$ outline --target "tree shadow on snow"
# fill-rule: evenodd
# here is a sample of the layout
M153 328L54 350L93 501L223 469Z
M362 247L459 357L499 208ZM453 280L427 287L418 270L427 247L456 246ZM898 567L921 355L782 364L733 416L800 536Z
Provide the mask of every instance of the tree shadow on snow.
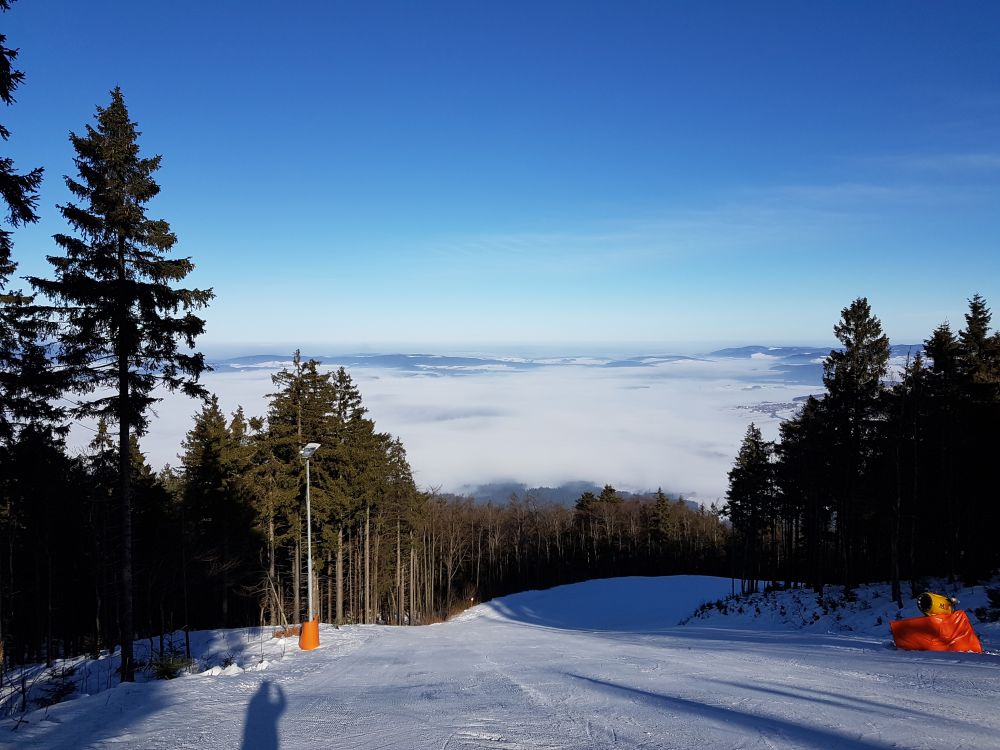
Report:
M913 721L928 720L939 726L948 725L956 730L960 730L979 727L976 723L952 718L941 712L933 712L921 711L898 705L853 695L849 695L829 690L822 690L801 685L788 686L760 681L749 683L723 680L701 677L706 682L758 692L783 698L789 698L872 715L876 717L884 717L891 714L907 714Z
M637 698L661 710L681 711L697 715L701 719L715 722L740 730L766 737L777 738L811 747L836 748L840 750L891 750L899 745L859 739L846 734L822 728L806 726L782 719L757 715L731 708L715 706L684 698L669 696L585 676L567 673L568 676L604 689L623 693L633 699Z
M286 710L287 701L280 685L265 679L256 693L249 703L241 750L279 750L278 726L281 714Z

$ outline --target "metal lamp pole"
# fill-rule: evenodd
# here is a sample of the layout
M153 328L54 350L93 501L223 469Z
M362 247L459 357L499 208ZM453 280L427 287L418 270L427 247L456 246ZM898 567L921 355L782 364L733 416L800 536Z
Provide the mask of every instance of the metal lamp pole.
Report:
M310 442L300 450L300 455L306 460L306 499L307 521L307 591L308 621L313 621L313 592L312 569L311 540L311 515L310 492L310 459L321 444Z

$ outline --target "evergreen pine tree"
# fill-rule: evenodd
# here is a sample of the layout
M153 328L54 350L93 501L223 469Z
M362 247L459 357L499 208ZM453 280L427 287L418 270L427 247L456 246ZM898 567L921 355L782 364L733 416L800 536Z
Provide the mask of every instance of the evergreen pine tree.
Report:
M823 381L832 399L841 402L852 410L870 408L882 389L882 379L886 374L890 352L888 337L884 335L879 319L873 315L867 299L859 298L841 312L842 318L834 327L834 333L844 349L831 351L823 364Z
M283 370L272 377L272 382L281 389L272 395L268 412L266 433L258 444L258 454L254 470L262 490L255 495L259 521L269 539L268 590L273 598L276 594L277 554L280 547L290 547L292 582L292 621L301 622L303 597L302 574L307 568L304 556L306 548L305 489L304 465L298 452L308 442L318 442L324 447L311 458L311 498L314 526L314 543L321 533L319 521L326 513L330 500L331 473L329 468L334 447L328 438L336 396L330 373L321 373L315 359L303 362L300 351L295 351L291 369ZM314 554L320 551L314 544Z
M1000 378L1000 337L991 334L990 327L992 314L985 300L981 295L975 294L969 301L969 311L965 314L966 327L959 332L958 360L975 398L993 400L996 394L996 386Z
M654 497L653 520L653 534L661 549L661 554L666 546L673 538L675 533L676 515L674 507L662 489L659 487Z
M781 441L776 447L777 463L775 469L779 492L787 512L796 512L801 515L802 523L800 548L796 551L801 555L804 570L792 577L808 582L818 593L826 581L829 542L828 537L833 511L833 486L831 466L832 446L830 420L825 411L824 402L810 395L797 417L783 422L780 429Z
M166 221L146 217L146 204L160 192L153 177L161 157L140 157L135 123L130 120L121 91L115 87L108 107L97 107L96 128L88 124L85 135L70 134L80 178L65 178L71 193L82 202L58 207L78 236L59 234L54 238L66 255L48 257L55 270L55 279L31 278L32 286L60 304L55 310L63 319L59 357L72 381L71 387L82 394L106 387L113 393L83 402L75 411L80 415L103 417L118 423L121 543L120 556L121 587L119 608L122 645L122 680L134 680L133 637L130 437L145 432L148 408L158 399L151 393L158 384L199 398L207 395L197 378L206 368L202 354L191 351L205 323L190 311L206 306L213 292L174 287L194 269L190 259L170 256L176 239Z
M603 487L598 499L602 503L614 504L616 505L622 503L622 499L618 494L617 490L611 484L607 484Z
M982 296L977 293L969 301L969 311L965 314L966 327L959 332L960 350L960 358L968 375L974 380L978 379L987 364L987 352L990 333L991 312Z
M766 520L773 502L774 484L772 459L773 445L765 441L758 427L751 422L744 437L733 468L728 472L729 486L727 492L727 502L722 512L729 517L740 546L742 569L741 577L743 593L755 592L761 576L762 555L761 542Z
M964 501L960 510L960 531L957 540L961 553L960 574L969 579L988 575L996 555L992 553L993 531L1000 522L1000 509L991 497L990 482L985 480L984 469L992 464L1000 447L996 426L1000 416L1000 335L990 332L991 312L984 298L976 293L969 301L969 309L965 317L966 326L958 333L959 344L960 398L957 408L962 428L959 438L961 447L955 458L957 489Z
M879 405L890 354L889 339L884 335L879 319L873 315L867 299L859 298L842 310L841 319L834 327L834 333L844 348L831 351L823 365L823 380L828 392L824 407L831 419L832 435L832 451L838 477L836 518L842 576L846 587L853 588L856 573L854 557L859 548L859 536L862 530L863 516L872 506L864 502L865 489L872 485L864 480L871 471Z
M181 492L184 522L184 544L197 551L195 563L201 566L197 577L206 596L198 608L199 615L193 624L200 627L227 626L231 624L231 612L235 591L244 581L253 523L246 477L249 467L249 426L240 407L228 425L215 395L194 417L194 424L185 437L181 459L184 472Z
M195 578L214 589L210 600L199 602L194 611L199 613L193 624L199 627L206 627L216 623L224 624L228 598L226 579L229 562L226 558L222 541L229 532L226 522L226 507L230 500L225 461L228 437L225 417L219 405L217 396L213 395L194 418L194 424L183 441L181 458L184 482L183 496L185 527L182 532L189 547L198 551L197 562L203 566Z
M924 343L924 351L931 361L930 368L932 375L938 379L953 381L957 378L959 367L959 358L961 354L960 345L949 325L946 321L938 326Z

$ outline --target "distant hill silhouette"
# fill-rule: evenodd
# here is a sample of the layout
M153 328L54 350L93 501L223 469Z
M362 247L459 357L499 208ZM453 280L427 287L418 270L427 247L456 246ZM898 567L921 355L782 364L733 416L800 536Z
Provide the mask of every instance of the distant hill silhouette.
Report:
M785 363L810 363L817 359L825 359L833 349L841 347L814 347L796 346L774 347L753 345L743 347L727 348L711 352L706 356L721 358L751 358L755 355L763 355L768 358L780 360ZM922 344L897 344L890 347L890 356L895 357L913 356L923 348Z
M823 369L822 363L833 349L826 347L773 347L754 345L750 346L723 349L711 352L708 357L717 358L750 359L756 357L771 363L768 371L780 376L786 383L800 385L818 385L822 383ZM890 357L901 360L910 359L918 352L922 350L922 344L898 344L890 346Z
M326 367L365 368L381 368L427 377L444 377L467 376L489 372L509 372L528 371L551 367L597 368L601 369L656 368L672 362L730 359L757 359L767 366L745 377L752 380L769 379L799 385L818 385L822 383L822 362L832 350L827 347L753 345L720 349L701 356L666 354L647 354L628 357L609 357L589 355L546 357L501 357L473 355L462 356L421 353L353 353L333 355L304 355L303 359L313 359ZM257 354L214 360L209 363L216 371L237 370L258 368L274 370L290 366L292 359L290 354ZM923 346L911 344L900 344L891 346L891 356L900 361L912 357ZM536 488L541 495L548 496L547 489L560 496L558 488Z
M530 487L526 484L513 482L496 482L479 485L463 487L459 493L444 493L448 496L473 498L478 503L494 502L499 504L508 502L513 496L522 501L529 496L542 504L553 504L572 507L583 494L589 491L598 496L603 489L603 485L598 485L591 482L576 481L562 484L556 487ZM655 494L656 490L634 493L618 489L618 495L624 499L649 497ZM688 500L686 504L694 509L700 508L699 503ZM672 501L677 499L676 493L665 492Z

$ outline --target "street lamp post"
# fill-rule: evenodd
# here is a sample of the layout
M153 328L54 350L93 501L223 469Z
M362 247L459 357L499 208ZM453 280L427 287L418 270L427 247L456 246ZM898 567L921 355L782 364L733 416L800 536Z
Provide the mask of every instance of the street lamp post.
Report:
M306 460L306 501L307 523L307 594L308 622L303 624L300 634L300 649L309 650L319 645L318 622L314 617L311 542L311 513L310 490L310 459L319 447L320 443L310 442L300 450L300 456Z

